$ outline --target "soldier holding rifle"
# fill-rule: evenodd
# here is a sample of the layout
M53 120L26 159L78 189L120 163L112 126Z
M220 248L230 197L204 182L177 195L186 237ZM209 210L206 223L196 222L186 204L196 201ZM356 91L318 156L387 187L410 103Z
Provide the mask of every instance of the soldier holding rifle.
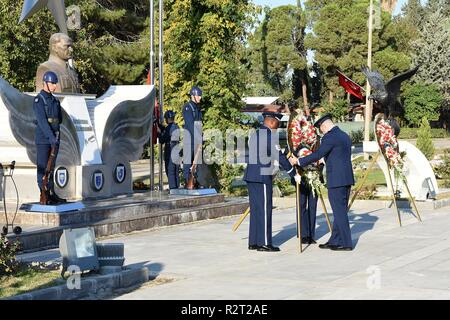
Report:
M58 79L56 74L51 71L47 71L43 76L43 88L35 98L33 108L36 118L35 140L37 151L37 181L40 191L40 204L45 205L53 205L67 202L56 194L54 190L53 171L59 147L60 141L59 131L62 120L62 114L60 102L53 94L57 87Z

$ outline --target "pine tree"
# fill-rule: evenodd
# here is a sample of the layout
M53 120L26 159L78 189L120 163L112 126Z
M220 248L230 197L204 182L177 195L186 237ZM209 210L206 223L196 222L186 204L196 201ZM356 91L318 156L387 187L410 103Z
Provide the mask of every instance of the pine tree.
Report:
M417 146L417 147L425 156L428 160L432 160L434 155L435 150L432 139L431 134L431 129L428 121L426 117L424 117L421 122L421 125L418 131Z
M255 32L250 42L250 67L253 73L259 74L263 74L263 81L269 84L275 94L281 96L280 100L285 102L293 100L303 95L307 103L307 83L306 50L304 45L304 41L306 24L306 18L301 7L290 5L276 7L272 9L266 7L264 19Z
M444 14L444 9L442 8L430 14L424 25L424 27L420 33L419 39L412 44L413 48L413 60L415 65L420 64L421 66L414 78L413 81L420 83L433 84L437 85L444 98L442 109L450 109L450 55L450 17Z
M339 86L336 70L340 70L357 82L363 84L366 80L361 71L361 66L367 64L367 54L368 32L367 25L369 0L354 0L318 1L310 0L306 1L307 15L310 20L309 24L313 27L313 33L307 35L305 42L306 47L315 51L315 59L323 70L323 86L330 96L344 97L344 90ZM410 64L410 59L406 53L398 51L397 36L395 31L397 26L392 22L390 14L379 9L373 32L373 68L379 71L387 79L409 68Z

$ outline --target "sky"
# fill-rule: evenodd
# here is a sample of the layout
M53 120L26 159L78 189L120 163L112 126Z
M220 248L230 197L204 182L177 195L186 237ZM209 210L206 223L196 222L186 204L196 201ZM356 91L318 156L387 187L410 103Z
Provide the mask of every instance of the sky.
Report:
M267 5L271 7L278 7L276 6L291 4L296 5L298 1L294 0L253 0L253 2L259 5ZM407 0L399 0L397 4L397 6L394 12L394 15L400 13L400 10L403 5L406 1Z

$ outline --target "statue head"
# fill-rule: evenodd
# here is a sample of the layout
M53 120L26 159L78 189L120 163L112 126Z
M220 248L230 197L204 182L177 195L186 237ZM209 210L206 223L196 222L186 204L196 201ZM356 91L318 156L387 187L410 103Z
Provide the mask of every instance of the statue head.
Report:
M54 33L50 38L49 44L50 50L50 56L56 57L62 60L67 61L72 58L73 49L72 47L73 43L71 38L65 34L63 33Z

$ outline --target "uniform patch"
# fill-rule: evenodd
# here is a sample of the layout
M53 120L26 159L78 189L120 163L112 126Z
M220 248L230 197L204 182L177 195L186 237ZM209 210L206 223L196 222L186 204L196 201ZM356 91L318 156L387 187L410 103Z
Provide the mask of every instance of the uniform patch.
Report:
M39 100L39 98L37 96L34 100L35 103L36 101L36 104Z

